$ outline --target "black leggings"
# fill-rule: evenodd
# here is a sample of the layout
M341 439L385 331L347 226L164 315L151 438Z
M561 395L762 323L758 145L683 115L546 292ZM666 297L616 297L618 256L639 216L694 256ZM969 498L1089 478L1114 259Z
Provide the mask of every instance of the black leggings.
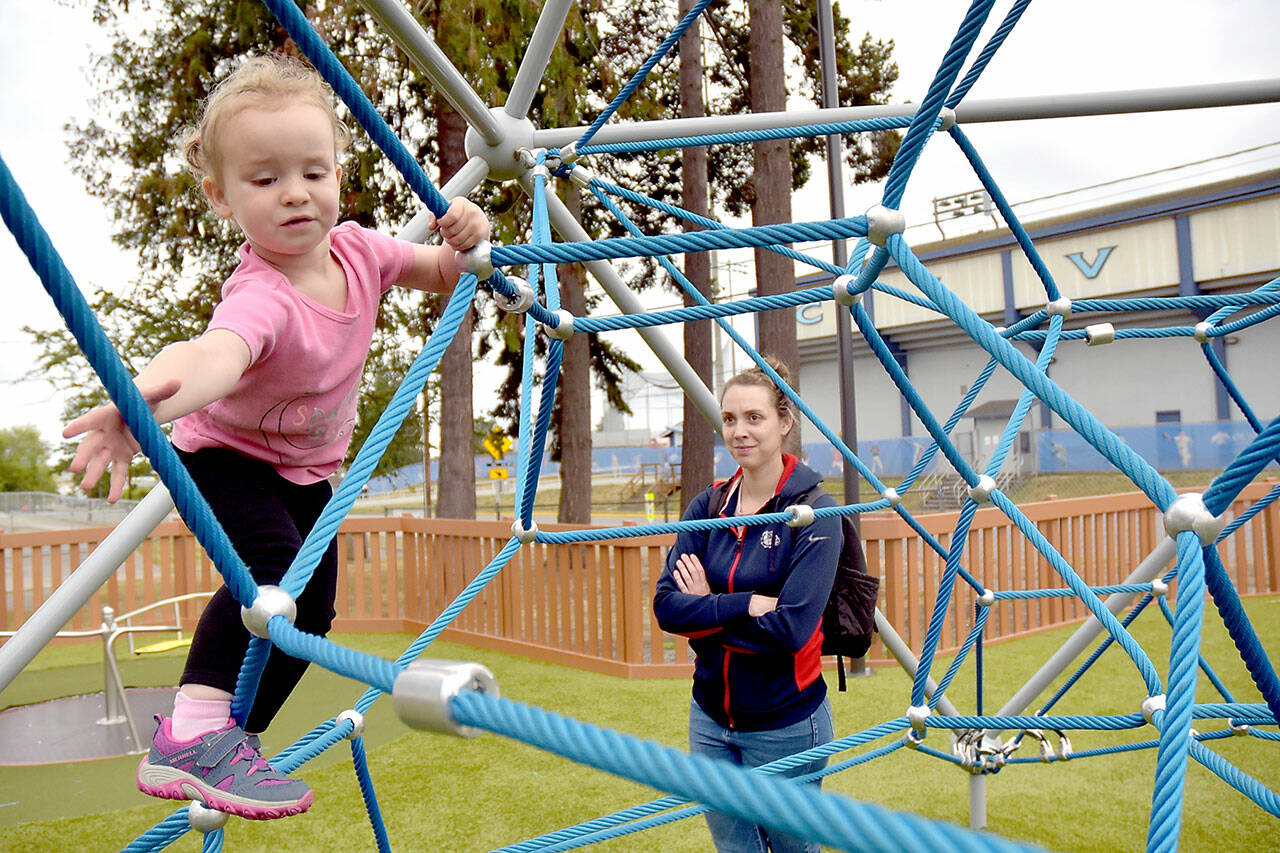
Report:
M327 481L298 486L279 475L272 466L225 449L205 449L191 453L177 452L257 584L279 584L332 493ZM232 692L251 636L241 620L241 606L223 585L204 609L194 634L181 683L200 684ZM245 729L255 733L264 731L303 675L309 663L272 648ZM331 541L304 592L298 597L295 626L304 632L325 636L333 623L337 578L337 539Z

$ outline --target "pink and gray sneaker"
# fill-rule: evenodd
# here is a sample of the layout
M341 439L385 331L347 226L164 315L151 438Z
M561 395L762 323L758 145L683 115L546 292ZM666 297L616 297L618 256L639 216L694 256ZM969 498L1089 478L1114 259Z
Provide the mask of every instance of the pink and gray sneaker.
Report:
M173 739L170 717L156 717L159 725L148 754L137 769L137 785L142 792L160 798L199 801L211 808L257 821L304 813L312 804L313 793L304 782L290 778L270 766L261 756L255 741L229 719L225 727L187 742Z

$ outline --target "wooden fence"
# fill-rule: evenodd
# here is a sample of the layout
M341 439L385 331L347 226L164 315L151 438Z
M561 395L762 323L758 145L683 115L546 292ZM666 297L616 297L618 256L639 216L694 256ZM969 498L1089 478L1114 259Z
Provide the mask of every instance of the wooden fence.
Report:
M690 671L688 642L660 631L651 611L651 594L672 536L660 535L553 546L535 544L524 547L442 634L442 638L625 677L682 676ZM507 523L405 518L350 518L339 528L340 575L337 630L421 632L493 558L511 536ZM1023 511L1091 586L1121 582L1164 536L1160 515L1140 493L1024 504ZM181 522L166 522L135 552L65 627L91 630L99 624L104 603L121 613L168 596L214 589L219 581L211 564ZM861 521L870 570L881 575L881 609L918 655L944 561L895 515L870 515ZM15 630L108 532L108 528L0 535L0 630ZM1066 586L1015 527L994 507L976 513L962 563L983 584L1001 591ZM1221 545L1222 559L1242 595L1280 593L1280 509L1273 504ZM991 642L1080 621L1088 614L1082 604L1071 597L1000 602L988 621L984 638ZM963 642L972 618L973 593L960 583L940 641L943 654ZM955 512L917 516L918 521L946 547L957 518ZM1266 493L1272 483L1250 485L1227 514L1229 520ZM868 654L871 665L889 662L878 640ZM183 619L193 624L201 603L188 604ZM543 525L544 530L575 529L559 525Z

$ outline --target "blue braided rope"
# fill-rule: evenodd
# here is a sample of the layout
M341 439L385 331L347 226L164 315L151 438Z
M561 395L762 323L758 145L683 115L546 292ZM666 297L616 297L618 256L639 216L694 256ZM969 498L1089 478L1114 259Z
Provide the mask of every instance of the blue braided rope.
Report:
M1240 306L1230 305L1219 309L1205 319L1211 327L1215 327L1232 314L1240 310ZM1252 293L1259 294L1274 292L1280 290L1280 277L1278 277L1255 289Z
M1159 741L1151 815L1147 838L1149 851L1171 851L1176 849L1179 832L1193 707L1195 703L1196 674L1205 592L1203 551L1198 535L1188 529L1177 536L1178 598L1170 652L1169 686L1166 710L1153 713L1153 721L1161 730Z
M617 836L606 833L612 828L684 804L688 800L678 797L669 796L502 848L493 853L530 853L535 850L567 850ZM908 723L905 717L891 720L868 729L754 768L749 771L769 774L780 773L799 765L868 743L906 728ZM901 747L901 741L889 745L888 751L876 750L862 756L847 760L802 777L792 777L793 781L824 776L860 764ZM694 808L654 818L654 822L632 823L615 835L628 834L705 812L705 807ZM548 844L557 845L547 849Z
M984 471L988 475L993 477L998 474L1020 431L1029 412L1034 396L1029 390L1024 389L1021 393L1018 401ZM1035 362L1037 370L1046 371L1051 363L1062 333L1063 317L1055 314L1050 320L1050 327L1048 337Z
M716 249L762 247L774 244L841 239L866 234L866 218L860 216L819 222L773 224L740 229L707 230L646 237L611 238L599 240L556 243L546 246L519 244L492 247L491 252L492 263L503 266L534 263L564 263L663 255L673 253L706 251Z
M1251 293L1187 295L1183 296L1110 298L1085 298L1072 301L1072 314L1098 312L1111 313L1133 311L1149 311L1183 309L1199 309L1229 307L1240 307L1250 305L1271 305L1280 303L1280 292L1263 292L1259 290ZM1216 336L1211 328L1209 335Z
M953 90L947 100L946 106L953 109L959 105L968 92L977 81L989 62L1017 23L1031 0L1018 0L1010 10L962 80Z
M599 332L652 327L691 321L735 316L828 301L832 299L832 285L822 285L773 295L753 297L731 302L711 303L636 314L575 318L574 331Z
M1069 589L1038 589L1036 590L1012 590L998 591L994 593L996 600L1025 600L1047 598L1060 598L1075 597L1076 593ZM1091 593L1097 596L1101 596L1122 593L1139 593L1150 592L1151 584L1117 584L1111 585L1092 586L1088 588Z
M256 584L152 415L129 374L4 161L0 157L0 214L50 297L141 448L168 489L181 516L222 575L229 590L241 605L250 604L257 595Z
M1087 441L1150 497L1161 511L1167 508L1175 496L1174 490L1156 470L1043 373L1035 369L1034 365L940 282L922 265L899 235L891 235L888 244L896 262L910 280L938 305L971 338L995 357L1017 378L1069 424Z
M1198 654L1198 661L1199 667L1222 697L1229 703L1236 702L1229 689L1208 662L1203 654ZM1175 616L1168 603L1167 596L1162 596L1158 599L1159 609L1172 629L1175 622ZM1197 716L1201 708L1207 706L1195 705Z
M678 207L608 182L598 177L593 177L591 184L592 192L599 198L596 189L667 213L680 219L698 224L708 229L728 230L728 226L715 220L700 216ZM849 271L828 262L796 251L784 246L775 245L760 247L769 251L785 256L830 273L834 276L843 274ZM887 284L876 282L874 289L936 313L938 308L921 296ZM855 270L862 256L856 252L849 266ZM864 239L859 241L860 246L866 243ZM634 233L640 235L638 228Z
M202 847L202 853L217 853L223 849L225 834L225 830L221 828L205 834Z
M990 608L979 607L975 619L966 636L965 640L955 655L943 678L939 680L929 704L935 710L965 661L969 652L976 647L980 649L979 642L990 614Z
M1264 428L1222 473L1217 476L1203 495L1204 504L1214 516L1222 515L1245 485L1253 481L1262 470L1273 461L1280 450L1280 415Z
M416 404L418 396L429 377L435 370L472 304L476 286L475 276L468 273L463 275L448 302L434 332L405 375L391 400L379 417L345 476L298 552L280 585L295 598L302 592L342 521L346 517L408 413Z
M1238 320L1210 327L1209 333L1210 337L1225 336L1266 321L1280 314L1280 306L1270 306Z
M1143 649L1105 606L1098 597L1089 593L1089 588L1075 571L1029 519L999 489L991 492L991 501L1006 514L1059 575L1133 661L1144 681L1150 696L1163 692L1158 673Z
M301 631L288 622L283 616L275 616L268 623L269 638L286 653L298 658L312 661L337 674L377 687L385 692L390 692L399 670L394 664L381 658L341 646L322 637Z
M660 139L587 145L578 148L576 152L582 155L632 153L678 149L724 144L737 144L780 139L793 139L891 130L910 126L912 116L901 116L755 130L664 138Z
M1216 607L1247 669L1273 716L1280 720L1280 680L1248 617L1243 608L1238 593L1229 578L1216 549L1207 547L1204 551L1205 573L1205 583Z
M382 853L390 853L391 847L369 769L362 737L355 737L351 742L353 764L378 850Z
M851 463L863 478L882 494L886 488L876 476L845 443L839 435L822 421L818 416L741 335L731 325L716 317L717 324L770 378L802 415L810 421L831 443L845 460ZM708 310L715 308L697 288L667 258L659 256L658 261L663 267L692 299L699 304L694 307ZM598 189L593 189L594 196L632 233L638 232L638 226ZM780 300L816 290L830 296L830 286L764 298Z
M1026 849L998 838L981 836L951 826L901 814L789 782L775 780L737 767L605 730L521 704L477 693L466 693L453 699L450 707L455 721L507 736L597 768L704 803L715 810L846 850L887 850L931 848L963 850Z
M967 136L958 125L950 128L950 135L967 159L1010 230L1045 289L1048 300L1057 300L1061 295L1055 280L1031 238L1005 196Z
M1255 433L1263 431L1263 424L1246 401L1237 385L1232 379L1212 346L1205 342L1201 348L1204 355L1219 382L1237 406Z
M1225 540L1238 528L1249 521L1273 502L1280 497L1280 484L1271 489L1268 493L1235 518L1224 528L1217 538L1217 542Z
M575 143L575 147L580 148L586 145L593 136L642 83L652 69L672 48L695 21L696 21L711 0L698 0L676 27L633 75L625 86Z
M1116 731L1140 728L1146 725L1146 721L1140 713L1109 715L1068 715L1052 716L1030 715L930 715L925 720L925 727L948 730L979 729L1039 729Z
M253 706L264 668L269 658L272 646L269 640L255 636L251 636L238 672L236 684L232 697L231 714L239 725L244 726Z
M949 47L893 162L886 184L883 200L884 206L896 209L899 205L909 177L926 143L943 106L948 91L951 87L967 54L976 40L993 4L993 0L973 0L960 26Z
M911 699L912 706L924 705L928 679L946 615L950 607L957 567L967 544L967 535L977 509L977 503L971 498L965 501L955 527L944 570L938 582L937 592L931 616L923 641L923 648L919 656L919 664L914 675ZM935 693L935 701L941 697Z
M275 755L269 763L278 770L285 773L291 772L338 743L349 734L345 727L339 731L333 718L318 724L288 747Z
M122 849L122 853L147 853L167 847L190 830L187 806L183 806L147 831Z
M1217 754L1198 743L1193 743L1190 747L1190 755L1194 759L1273 816L1280 817L1280 796L1255 779L1239 770Z
M1041 715L1046 714L1080 679L1115 641L1113 636L1107 635L1089 657L1057 690L1054 694L1037 712ZM1145 609L1153 598L1148 591L1139 600L1121 622L1121 626L1126 629Z
M263 2L316 69L351 112L353 116L431 212L438 217L443 216L448 207L448 202L435 187L412 155L390 128L359 85L322 39L293 0L263 0Z

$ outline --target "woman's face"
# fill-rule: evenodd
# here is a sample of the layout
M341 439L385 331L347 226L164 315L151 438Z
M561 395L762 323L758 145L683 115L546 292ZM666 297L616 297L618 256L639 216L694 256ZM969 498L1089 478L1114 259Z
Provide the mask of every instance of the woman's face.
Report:
M722 401L722 433L731 455L744 470L757 469L780 459L782 443L792 424L791 417L780 417L775 404L775 395L772 389L756 385L732 385L725 391Z

